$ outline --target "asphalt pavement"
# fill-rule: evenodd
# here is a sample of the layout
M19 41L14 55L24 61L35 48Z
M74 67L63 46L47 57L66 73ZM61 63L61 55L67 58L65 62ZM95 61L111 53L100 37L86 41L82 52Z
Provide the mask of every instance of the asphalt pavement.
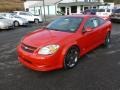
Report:
M24 67L19 63L17 58L16 47L20 41L23 36L27 33L35 30L40 28L43 25L39 24L38 25L32 24L27 27L20 27L13 30L4 30L0 31L0 90L120 90L120 23L113 23L112 36L112 40L111 44L109 48L100 47L92 51L86 55L81 58L80 59L78 65L74 68L70 70L63 70L63 69L50 72L36 72Z

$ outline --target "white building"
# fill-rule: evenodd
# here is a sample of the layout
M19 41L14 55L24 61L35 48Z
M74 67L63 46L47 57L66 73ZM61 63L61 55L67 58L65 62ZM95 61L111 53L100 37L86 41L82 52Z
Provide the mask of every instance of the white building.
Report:
M65 15L78 14L82 11L87 10L85 9L97 8L101 5L102 5L104 1L102 0L44 0L45 2L45 15L55 15L59 13L57 12L61 12L65 14ZM28 11L36 15L44 15L43 1L36 1L28 0L24 2L25 11L26 10L30 10Z
M114 9L115 7L114 3L104 3L103 6L99 6L99 9Z
M36 15L44 15L43 1L41 0L42 1L38 0L39 1L35 0L37 1L33 0L26 0L24 3L25 10L30 10L28 11ZM45 2L45 14L48 15L56 15L56 11L58 11L57 4L60 0L44 0Z
M117 4L116 3L115 8L119 9L120 8L120 4Z

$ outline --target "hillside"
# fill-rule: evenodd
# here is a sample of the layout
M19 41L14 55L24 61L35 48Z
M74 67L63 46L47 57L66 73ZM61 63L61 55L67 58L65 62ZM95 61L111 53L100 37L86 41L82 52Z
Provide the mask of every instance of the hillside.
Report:
M0 0L0 12L9 11L18 10L22 10L23 8L23 0Z
M120 4L120 0L103 0L106 2L114 2L116 4Z
M0 12L12 11L17 10L23 10L24 9L23 2L24 1L26 0L0 0ZM116 4L120 3L120 0L103 0L106 2L115 2Z

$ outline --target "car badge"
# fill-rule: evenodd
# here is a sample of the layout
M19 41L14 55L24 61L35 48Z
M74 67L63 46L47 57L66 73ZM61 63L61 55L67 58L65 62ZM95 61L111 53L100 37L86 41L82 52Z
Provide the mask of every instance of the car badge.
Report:
M25 47L25 49L30 49L27 47Z

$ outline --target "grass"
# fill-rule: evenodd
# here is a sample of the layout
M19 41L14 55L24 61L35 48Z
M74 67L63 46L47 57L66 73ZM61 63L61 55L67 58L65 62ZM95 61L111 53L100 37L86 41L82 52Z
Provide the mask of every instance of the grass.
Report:
M23 2L20 0L0 0L0 12L8 12L18 10L23 10L24 8Z

